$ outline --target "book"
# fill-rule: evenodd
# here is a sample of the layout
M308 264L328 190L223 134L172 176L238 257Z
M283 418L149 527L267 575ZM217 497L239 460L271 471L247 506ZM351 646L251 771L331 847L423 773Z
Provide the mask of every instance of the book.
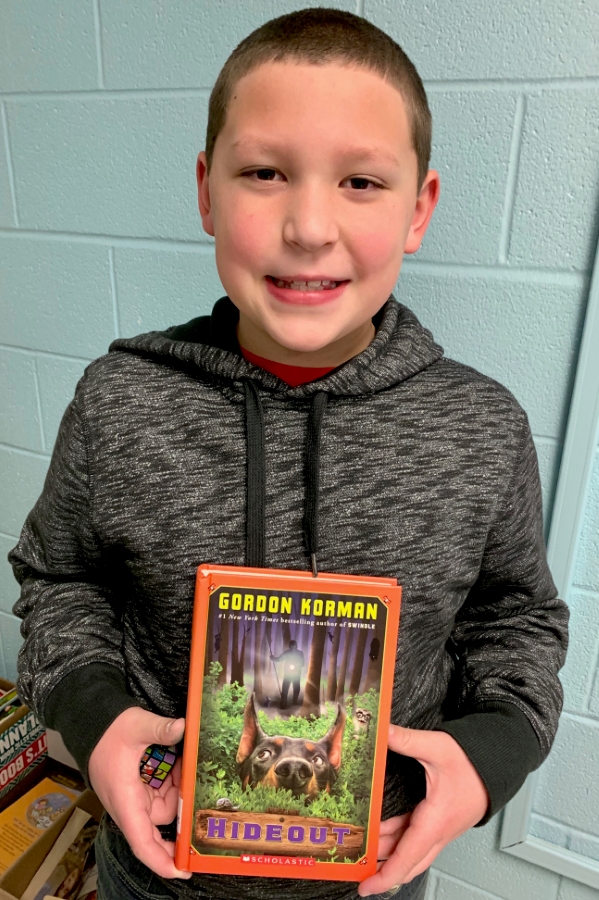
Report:
M78 796L76 792L47 778L43 778L38 784L0 813L0 875L4 872L34 843L38 840L71 805Z
M94 862L92 866L84 872L84 877L82 885L77 895L76 900L97 900L97 889L98 873L97 864Z
M181 780L175 861L180 870L254 876L361 881L375 872L402 590L395 579L267 569L203 565L198 568L194 606L186 728Z
M73 812L61 833L22 895L21 900L42 900L49 894L70 900L76 896L81 885L89 853L97 832L98 824L89 813L77 807Z
M21 702L18 697L18 693L15 687L13 689L6 691L0 691L0 719L7 717L21 707Z
M13 703L17 704L19 700L15 698L16 690L13 684L0 678L1 703L9 703L0 715L0 812L33 786L40 778L44 770L47 758L47 743L45 730L34 714L26 707L21 705L11 710ZM9 694L15 699L10 699Z

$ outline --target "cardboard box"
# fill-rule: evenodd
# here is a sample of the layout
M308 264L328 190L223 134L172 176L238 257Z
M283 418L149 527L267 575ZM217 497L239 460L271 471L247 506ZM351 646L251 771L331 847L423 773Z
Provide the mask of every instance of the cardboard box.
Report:
M47 759L47 743L45 730L33 713L24 705L0 722L0 811L5 808L34 785L41 778ZM5 690L13 688L13 683L0 678L0 689Z
M0 900L19 900L70 818L74 809L79 807L90 813L93 817L99 821L103 813L103 808L97 796L93 791L85 790L59 820L52 825L33 846L20 857L0 878Z

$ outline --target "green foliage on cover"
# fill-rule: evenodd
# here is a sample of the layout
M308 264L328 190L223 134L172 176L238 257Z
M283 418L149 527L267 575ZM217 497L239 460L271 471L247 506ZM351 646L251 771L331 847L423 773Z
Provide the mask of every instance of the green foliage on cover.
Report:
M290 791L266 785L243 789L237 772L236 755L243 726L243 715L249 696L247 689L236 684L217 686L221 665L212 661L209 675L204 678L199 756L196 791L196 808L215 808L219 800L226 799L241 811L265 812L326 818L338 822L367 827L379 697L374 689L355 697L346 697L345 704L347 716L339 775L329 794L322 791L311 803L306 796L296 797ZM337 718L337 704L328 704L325 712L319 717L302 718L297 716L269 718L263 710L256 711L260 726L266 734L299 737L314 741L322 739ZM368 732L355 732L353 723L354 707L371 710L372 718Z

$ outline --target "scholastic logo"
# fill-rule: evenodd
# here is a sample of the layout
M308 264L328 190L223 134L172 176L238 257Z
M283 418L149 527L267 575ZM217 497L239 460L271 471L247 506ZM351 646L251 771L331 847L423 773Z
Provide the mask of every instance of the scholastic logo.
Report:
M242 863L255 863L282 866L314 866L316 862L314 858L260 855L242 854L240 858Z

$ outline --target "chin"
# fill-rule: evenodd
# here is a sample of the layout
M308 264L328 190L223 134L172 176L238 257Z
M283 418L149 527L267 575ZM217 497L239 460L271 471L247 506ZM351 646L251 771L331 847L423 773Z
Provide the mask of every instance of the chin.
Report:
M330 339L325 338L321 335L310 338L306 337L291 337L288 333L280 336L275 335L271 335L280 345L293 352L310 353L314 353L322 350L326 348L337 340L338 336L333 337Z

